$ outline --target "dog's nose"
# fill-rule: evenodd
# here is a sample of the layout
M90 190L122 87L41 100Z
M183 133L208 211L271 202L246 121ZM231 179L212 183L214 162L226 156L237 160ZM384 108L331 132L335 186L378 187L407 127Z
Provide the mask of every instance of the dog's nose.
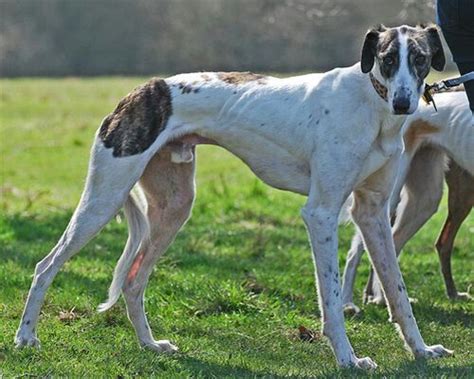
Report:
M410 102L409 98L405 97L395 97L393 101L393 107L395 114L407 114L410 107Z

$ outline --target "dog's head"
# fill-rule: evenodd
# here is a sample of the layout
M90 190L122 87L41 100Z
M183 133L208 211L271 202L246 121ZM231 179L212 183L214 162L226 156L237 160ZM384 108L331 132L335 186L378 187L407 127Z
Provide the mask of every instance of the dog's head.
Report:
M372 72L377 79L387 88L387 100L392 114L412 114L417 108L419 100L424 90L424 80L428 74L431 67L439 71L443 70L445 63L444 53L437 27L433 25L412 27L402 26L395 28L389 28L382 25L368 31L366 35L362 50L361 63L362 72L367 73Z

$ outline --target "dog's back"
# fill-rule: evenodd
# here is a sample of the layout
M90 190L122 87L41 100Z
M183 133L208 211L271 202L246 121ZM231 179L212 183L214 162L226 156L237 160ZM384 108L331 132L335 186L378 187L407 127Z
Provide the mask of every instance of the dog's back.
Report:
M434 97L438 110L437 112L431 105L420 104L417 112L409 117L406 122L404 138L406 154L414 154L420 146L428 144L440 147L446 151L459 165L474 175L474 129L471 124L471 113L465 92L463 91L452 92L440 93Z

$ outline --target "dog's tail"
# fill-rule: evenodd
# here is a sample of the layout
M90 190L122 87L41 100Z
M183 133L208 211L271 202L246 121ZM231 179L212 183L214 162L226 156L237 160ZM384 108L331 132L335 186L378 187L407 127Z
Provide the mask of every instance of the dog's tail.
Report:
M353 201L353 195L351 194L346 200L343 205L340 211L338 219L338 223L339 225L344 224L346 224L352 221L351 210L352 205Z
M119 260L115 269L112 282L109 288L107 301L99 305L98 311L103 312L111 308L116 303L120 296L121 292L129 271L138 252L143 242L150 236L148 220L142 208L140 199L130 193L124 205L124 212L127 219L129 232L129 236L123 252Z

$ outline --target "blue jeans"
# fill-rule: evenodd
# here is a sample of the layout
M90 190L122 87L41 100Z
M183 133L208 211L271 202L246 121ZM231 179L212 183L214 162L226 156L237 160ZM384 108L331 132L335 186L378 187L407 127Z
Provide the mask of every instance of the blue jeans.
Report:
M474 0L438 0L437 5L437 21L441 28L444 36L453 56L453 58L456 63L461 74L474 71ZM474 114L474 81L469 81L464 84L471 109Z

